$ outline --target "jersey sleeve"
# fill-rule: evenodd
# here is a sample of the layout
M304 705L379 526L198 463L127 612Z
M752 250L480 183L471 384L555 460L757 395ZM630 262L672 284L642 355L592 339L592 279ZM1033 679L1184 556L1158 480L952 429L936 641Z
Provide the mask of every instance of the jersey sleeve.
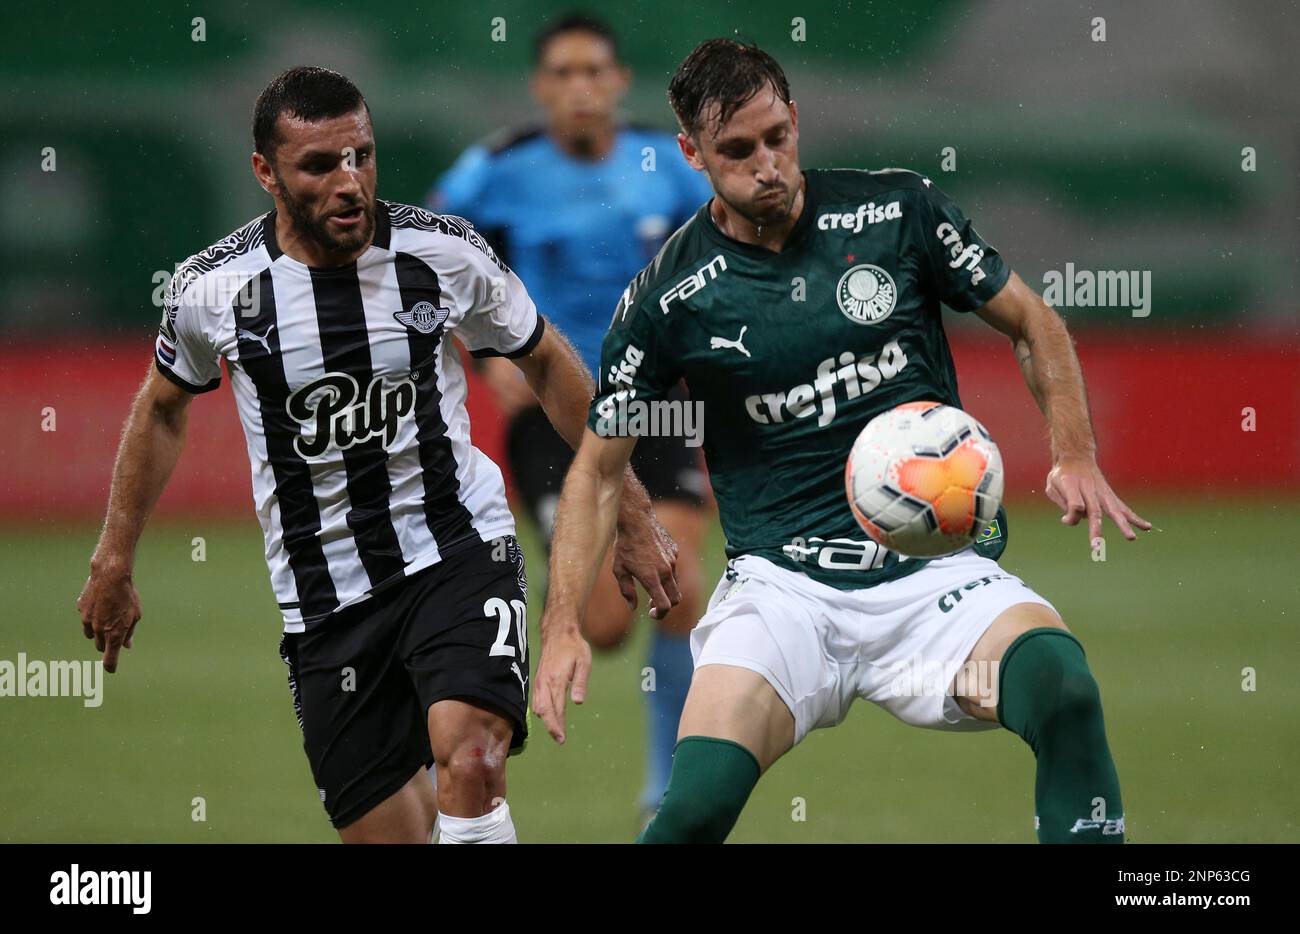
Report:
M503 356L513 358L527 354L539 343L544 331L545 323L519 277L496 257L492 249L463 218L452 218L457 223L464 224L471 236L463 250L466 260L468 280L467 287L469 308L457 326L456 333L474 357Z
M220 355L205 328L207 309L198 299L200 291L196 282L181 284L175 275L164 294L164 311L155 343L155 363L162 375L179 387L191 393L202 393L217 389L220 383Z
M627 402L651 402L664 399L682 376L674 356L666 346L662 331L655 326L654 312L647 310L634 296L634 285L630 285L618 303L611 326L602 343L600 370L596 375L596 391L590 406L587 425L596 434L607 437L633 434L628 425L630 412Z
M925 178L923 210L925 217L923 232L924 247L930 256L940 299L957 312L970 312L984 305L1002 289L1010 276L1010 269L997 251L980 236L972 223L952 200Z

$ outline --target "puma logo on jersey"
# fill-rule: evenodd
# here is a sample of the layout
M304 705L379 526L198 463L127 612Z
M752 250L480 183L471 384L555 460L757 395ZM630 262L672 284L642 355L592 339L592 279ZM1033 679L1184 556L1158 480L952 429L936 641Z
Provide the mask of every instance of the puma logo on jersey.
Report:
M299 424L312 430L311 435L299 434L293 440L294 450L303 458L318 457L332 445L340 449L346 449L375 437L383 437L383 447L388 448L395 442L400 419L413 411L416 394L415 384L406 379L385 390L383 376L374 376L363 395L357 381L347 373L331 372L310 381L293 392L286 401L286 412Z
M787 421L787 416L793 419L807 418L817 413L817 427L824 427L832 422L837 413L836 387L842 384L845 398L850 401L868 393L886 380L893 379L906 365L908 360L898 341L891 341L884 346L878 356L872 352L857 359L850 350L824 360L817 366L815 381L810 384L797 385L787 391L754 394L745 398L744 405L749 416L759 424L779 424Z
M865 225L880 223L886 220L898 219L902 217L900 201L894 201L882 207L872 202L859 205L856 212L820 214L817 219L817 225L819 230L842 230L856 233L861 231Z
M663 314L668 314L670 302L680 299L685 299L700 291L717 278L719 274L727 269L727 264L723 254L719 254L695 272L677 283L660 297L659 304Z
M956 269L964 267L971 273L970 280L972 285L978 284L986 275L984 270L978 266L984 256L984 250L976 244L966 245L953 225L946 222L936 227L936 235L949 250L950 257L949 268Z
M740 335L734 341L726 338L714 336L710 338L710 349L721 349L728 348L737 350L747 357L751 357L750 352L744 347L743 342L744 335L747 330L747 325L741 327Z
M260 336L248 329L238 329L238 338L246 340L255 341L262 344L265 349L267 354L271 355L271 350L269 346L269 337L271 333L275 328L275 324L271 324L268 328L265 334Z

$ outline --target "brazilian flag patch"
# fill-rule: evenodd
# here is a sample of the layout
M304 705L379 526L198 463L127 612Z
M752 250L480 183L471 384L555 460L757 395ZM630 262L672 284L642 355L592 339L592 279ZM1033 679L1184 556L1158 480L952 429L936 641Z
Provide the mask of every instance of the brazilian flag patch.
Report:
M975 539L976 544L988 543L1002 539L1002 528L999 520L996 517L992 522L979 532Z

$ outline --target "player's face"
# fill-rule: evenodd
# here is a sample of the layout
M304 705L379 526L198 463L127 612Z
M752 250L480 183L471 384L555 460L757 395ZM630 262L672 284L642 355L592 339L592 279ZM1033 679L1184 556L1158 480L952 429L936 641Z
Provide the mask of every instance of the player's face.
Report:
M790 216L801 186L798 146L797 110L794 102L783 102L772 88L758 92L720 128L717 123L717 107L694 137L678 136L683 153L691 165L706 172L717 196L736 212L759 227L779 224Z
M272 160L262 160L266 165L258 165L259 154L255 154L255 171L265 187L282 206L299 234L329 254L352 254L368 245L374 232L376 179L375 146L368 111L363 107L348 115L309 122L288 114L281 115L278 127L279 142Z
M613 50L607 40L589 33L577 31L558 35L547 43L532 82L533 94L545 112L552 130L567 135L580 136L590 133L613 120L618 105L626 91L630 80L629 71L615 60Z

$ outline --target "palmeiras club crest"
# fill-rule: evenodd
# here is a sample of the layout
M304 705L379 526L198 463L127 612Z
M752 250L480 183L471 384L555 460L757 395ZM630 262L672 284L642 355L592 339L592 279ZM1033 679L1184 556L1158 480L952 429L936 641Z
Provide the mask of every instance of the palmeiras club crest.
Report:
M869 264L860 264L846 271L838 283L836 298L839 308L846 317L858 324L872 324L885 320L894 309L898 297L894 281L888 272L877 266Z

